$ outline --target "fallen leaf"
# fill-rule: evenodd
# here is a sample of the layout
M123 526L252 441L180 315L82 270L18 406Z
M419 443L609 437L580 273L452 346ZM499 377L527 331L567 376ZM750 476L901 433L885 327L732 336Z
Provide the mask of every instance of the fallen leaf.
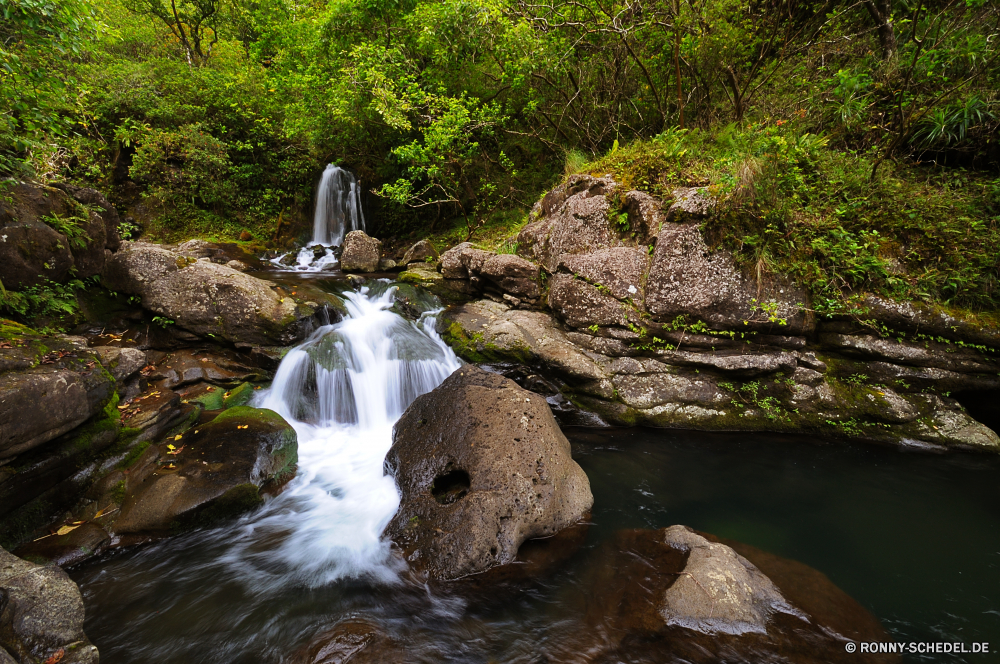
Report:
M65 535L79 527L80 526L74 526L64 525L57 530L56 535Z
M65 655L65 650L61 648L53 654L47 659L45 660L44 664L56 664L61 661L62 661Z
M112 504L110 504L98 512L94 517L96 519L100 518L114 512L118 510L119 508Z
M185 446L182 445L182 446L174 450L169 451L168 454L172 455L176 455L180 454L183 450Z
M178 434L180 435L176 435L174 438L175 441L178 441L182 439L182 435Z
M176 468L175 464L171 463L168 464L164 467L169 470L176 469Z
M172 444L168 444L167 446L169 450L171 450L175 449L175 445L174 447Z

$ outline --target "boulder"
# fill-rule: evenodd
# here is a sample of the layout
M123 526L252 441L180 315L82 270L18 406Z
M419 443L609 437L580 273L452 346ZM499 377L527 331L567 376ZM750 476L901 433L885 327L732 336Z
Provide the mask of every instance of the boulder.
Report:
M382 246L381 241L371 237L362 231L351 231L345 235L340 258L340 267L343 272L376 272L379 268Z
M408 249L401 260L398 264L404 266L408 265L415 262L427 262L427 259L437 260L439 257L439 253L432 243L427 240L420 240Z
M759 284L745 276L737 267L729 251L722 249L710 253L697 225L664 223L659 233L646 290L646 308L657 322L668 323L683 315L689 324L701 321L716 329L758 330L786 334L809 334L815 326L814 318L807 309L808 297L804 290L786 279L778 278Z
M159 387L172 390L182 386L203 382L219 385L237 385L246 381L255 382L270 380L272 373L248 362L247 357L234 351L217 348L199 348L173 351L163 356L147 374L148 380L156 383Z
M550 280L550 287L548 297L548 306L569 326L575 328L584 328L592 325L605 326L626 326L630 321L639 317L634 309L612 297L590 283L567 274L556 274Z
M6 328L21 334L11 334L11 340L0 346L0 460L23 453L71 431L102 411L115 394L115 380L102 366L97 355L83 345L57 338L39 336L27 328L12 325Z
M89 641L83 630L85 613L82 597L78 587L61 568L54 566L41 566L28 562L0 549L0 662L5 651L17 662L59 662L63 664L98 664L99 652Z
M588 175L577 175L570 178L563 184L549 192L532 210L532 216L538 220L526 225L517 238L519 254L541 265L551 273L556 271L561 257L565 254L580 254L589 253L597 249L622 246L617 229L613 228L609 215L612 206L605 195L618 189L619 185L607 177L598 179Z
M445 279L468 279L477 277L483 265L496 254L475 248L470 242L463 242L442 254L441 259L441 271Z
M97 346L90 349L98 355L102 364L115 379L119 386L123 385L125 381L146 366L146 353L136 348L103 346Z
M822 663L855 661L856 657L844 647L848 641L891 641L876 619L817 570L733 542L733 547L681 525L654 531L641 530L621 531L599 553L593 571L581 591L586 593L588 635L580 635L575 648L590 653L594 662L649 662L680 661L692 664L724 661ZM897 661L896 656L871 656L872 661L886 662ZM770 578L753 561L760 560L774 577ZM733 549L734 545L755 559L751 560Z
M297 439L294 429L274 411L238 406L224 411L209 423L197 425L163 444L150 447L136 463L147 472L133 471L120 512L106 528L116 534L164 534L180 528L194 526L237 514L261 504L260 488L268 483L281 483L293 476L297 457Z
M501 254L490 257L479 270L479 274L497 286L501 291L522 298L535 299L540 296L539 280L540 274L538 265L518 256L507 254Z
M588 478L572 458L569 442L559 429L545 400L502 377L466 364L434 390L416 399L395 426L393 445L386 458L386 469L394 475L401 491L401 506L386 531L413 567L438 580L456 579L511 562L525 539L550 536L579 521L594 503Z
M0 203L0 280L6 289L19 290L51 281L64 282L70 278L86 278L100 273L106 260L106 250L116 251L120 242L117 229L118 216L113 207L96 191L64 185L58 188L20 181L8 193L8 198Z
M206 259L187 257L157 245L135 242L123 242L121 248L107 263L103 276L105 285L111 290L141 296L143 307L196 335L218 337L238 345L287 345L303 336L308 326L305 322L313 313L312 309L297 306L292 298L281 297L274 291L275 285Z
M622 301L630 300L638 304L643 303L646 277L650 263L649 255L645 251L624 247L599 250L588 254L568 254L560 257L559 268L596 286L603 287L612 297Z

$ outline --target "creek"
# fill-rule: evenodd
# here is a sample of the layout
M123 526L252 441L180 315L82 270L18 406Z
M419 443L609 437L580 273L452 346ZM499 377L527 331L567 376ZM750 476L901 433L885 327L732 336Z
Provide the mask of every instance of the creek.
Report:
M658 528L680 523L804 562L822 572L876 615L899 641L996 641L1000 630L1000 506L996 481L1000 461L988 455L929 455L861 445L825 444L812 438L634 429L566 428L576 458L590 478L596 503L586 541L554 573L522 586L464 594L413 586L380 534L398 506L398 489L382 468L393 425L412 400L438 384L461 363L435 333L433 312L413 323L391 311L395 289L383 281L371 281L357 293L347 293L348 318L321 328L284 358L270 389L258 395L257 405L276 410L292 423L299 436L299 472L290 486L256 512L229 523L90 562L71 572L84 593L88 618L85 629L108 663L279 662L344 616L368 620L405 645L411 662L535 662L543 650L556 660L572 653L573 635L585 630L581 600L588 571L602 564L602 544L620 528ZM964 661L936 655L932 661Z

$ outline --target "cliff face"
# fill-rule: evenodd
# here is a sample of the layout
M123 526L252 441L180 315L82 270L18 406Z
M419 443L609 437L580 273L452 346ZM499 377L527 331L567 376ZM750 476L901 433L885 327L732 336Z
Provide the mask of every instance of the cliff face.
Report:
M641 424L722 430L811 430L825 435L917 446L957 446L1000 451L998 434L974 419L954 396L1000 392L1000 330L920 304L896 302L871 294L857 294L854 311L830 318L814 315L806 286L773 274L758 278L743 273L727 250L710 251L699 227L713 213L714 202L696 189L678 190L669 206L639 191L625 191L611 179L580 175L548 193L532 210L532 221L518 234L518 256L498 256L463 243L442 255L441 276L427 282L441 293L466 301L441 316L442 333L466 359L479 362L516 363L536 368L552 399L566 399L612 424Z

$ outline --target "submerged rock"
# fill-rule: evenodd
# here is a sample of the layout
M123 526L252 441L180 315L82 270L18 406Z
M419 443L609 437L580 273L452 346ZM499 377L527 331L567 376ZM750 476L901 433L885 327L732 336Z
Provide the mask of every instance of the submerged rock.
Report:
M591 662L678 662L697 663L734 662L775 663L782 662L813 663L852 662L857 658L844 647L850 641L891 641L876 619L819 572L794 561L785 560L738 543L727 544L681 525L663 529L620 531L596 559L592 574L581 591L586 595L588 633L573 637L576 649L592 653ZM874 662L896 661L896 656L870 656Z
M99 660L98 649L89 642L83 630L85 613L82 597L77 586L62 569L56 566L41 566L21 559L0 548L0 662L5 661L3 656L9 653L6 661L15 661L23 664L46 661L64 664L97 664Z
M362 230L348 232L344 239L342 253L340 257L340 268L345 272L376 272L379 268L382 246L381 241L369 236Z
M400 508L386 530L412 566L439 580L455 579L511 562L524 540L552 535L580 520L593 504L588 478L572 458L569 443L558 427L545 400L517 386L513 381L471 366L462 367L431 392L416 399L395 426L393 445L386 458L386 469L395 476L402 495Z

